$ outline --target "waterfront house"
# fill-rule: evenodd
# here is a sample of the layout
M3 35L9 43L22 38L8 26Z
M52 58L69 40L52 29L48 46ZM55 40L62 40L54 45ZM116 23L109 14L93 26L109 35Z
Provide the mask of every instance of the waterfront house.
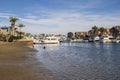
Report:
M0 28L0 34L4 35L8 35L13 33L11 30L11 27L3 26L1 27ZM18 34L18 28L15 27L14 29L14 36L17 36Z
M88 32L75 32L75 38L79 39L87 36L88 34Z
M0 27L0 34L4 35L8 35L9 33L9 28L6 26L2 26L4 27Z

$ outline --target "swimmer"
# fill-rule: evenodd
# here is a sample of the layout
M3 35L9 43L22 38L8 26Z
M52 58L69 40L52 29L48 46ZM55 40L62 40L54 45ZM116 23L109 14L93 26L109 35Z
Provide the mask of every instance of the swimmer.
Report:
M47 47L44 46L43 48L45 49Z

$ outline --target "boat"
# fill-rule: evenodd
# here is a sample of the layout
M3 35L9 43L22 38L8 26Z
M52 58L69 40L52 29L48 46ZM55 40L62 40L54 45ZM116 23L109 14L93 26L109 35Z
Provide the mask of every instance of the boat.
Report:
M93 42L93 39L90 37L88 40L88 42Z
M58 38L54 37L46 37L45 39L41 40L41 44L58 44L59 42Z
M109 39L110 39L112 43L116 43L117 39L112 36L110 36Z
M36 44L41 44L41 40L39 39L33 39L33 43Z
M84 40L82 39L73 39L75 40L70 40L70 42L82 42Z
M93 38L93 42L96 42L100 40L100 37L98 36L96 36Z
M120 43L120 39L118 39L117 38L116 43Z
M100 42L105 43L110 43L112 41L108 38L110 38L109 35L102 35L100 39Z

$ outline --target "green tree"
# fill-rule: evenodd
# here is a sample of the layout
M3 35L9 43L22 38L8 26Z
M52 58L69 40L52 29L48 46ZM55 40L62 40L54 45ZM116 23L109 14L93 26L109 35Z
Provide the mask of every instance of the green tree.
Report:
M73 38L73 33L72 32L68 32L67 36L70 40L71 39Z
M99 30L102 36L106 31L107 33L107 31L104 27L100 27Z
M92 29L93 33L96 34L98 33L99 28L97 26L93 26Z
M112 27L110 30L110 34L111 33L113 37L117 37L119 35L119 31L116 27Z
M88 33L90 35L94 34L93 33L93 30L89 30Z
M45 36L44 32L42 35L41 33L42 37L46 37Z
M78 39L79 37L77 34L77 32L75 32L75 38Z
M14 30L16 21L20 20L19 19L15 17L10 17L9 19L11 20L9 20L11 23L10 30L10 34L13 35L15 35L15 28Z
M90 30L89 29L88 34L89 39L92 39L93 31L94 30Z
M26 33L25 36L28 37L32 34L30 33Z

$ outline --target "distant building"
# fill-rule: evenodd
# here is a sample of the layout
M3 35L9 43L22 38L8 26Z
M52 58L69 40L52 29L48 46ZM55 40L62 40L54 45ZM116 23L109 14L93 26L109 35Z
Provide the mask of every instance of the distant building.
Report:
M115 27L120 33L120 26L115 26Z
M1 27L0 28L0 34L5 35L12 34L13 33L11 29L11 27L3 26ZM18 34L18 28L14 28L14 36L17 36Z
M110 33L110 28L106 28L106 31L109 35Z
M0 34L4 35L8 35L9 33L9 28L6 26L2 26L4 27L0 27Z
M56 37L60 40L66 40L67 39L66 35L59 34L57 35L53 35Z
M75 32L75 37L79 39L79 38L84 37L89 34L87 33L89 32Z

